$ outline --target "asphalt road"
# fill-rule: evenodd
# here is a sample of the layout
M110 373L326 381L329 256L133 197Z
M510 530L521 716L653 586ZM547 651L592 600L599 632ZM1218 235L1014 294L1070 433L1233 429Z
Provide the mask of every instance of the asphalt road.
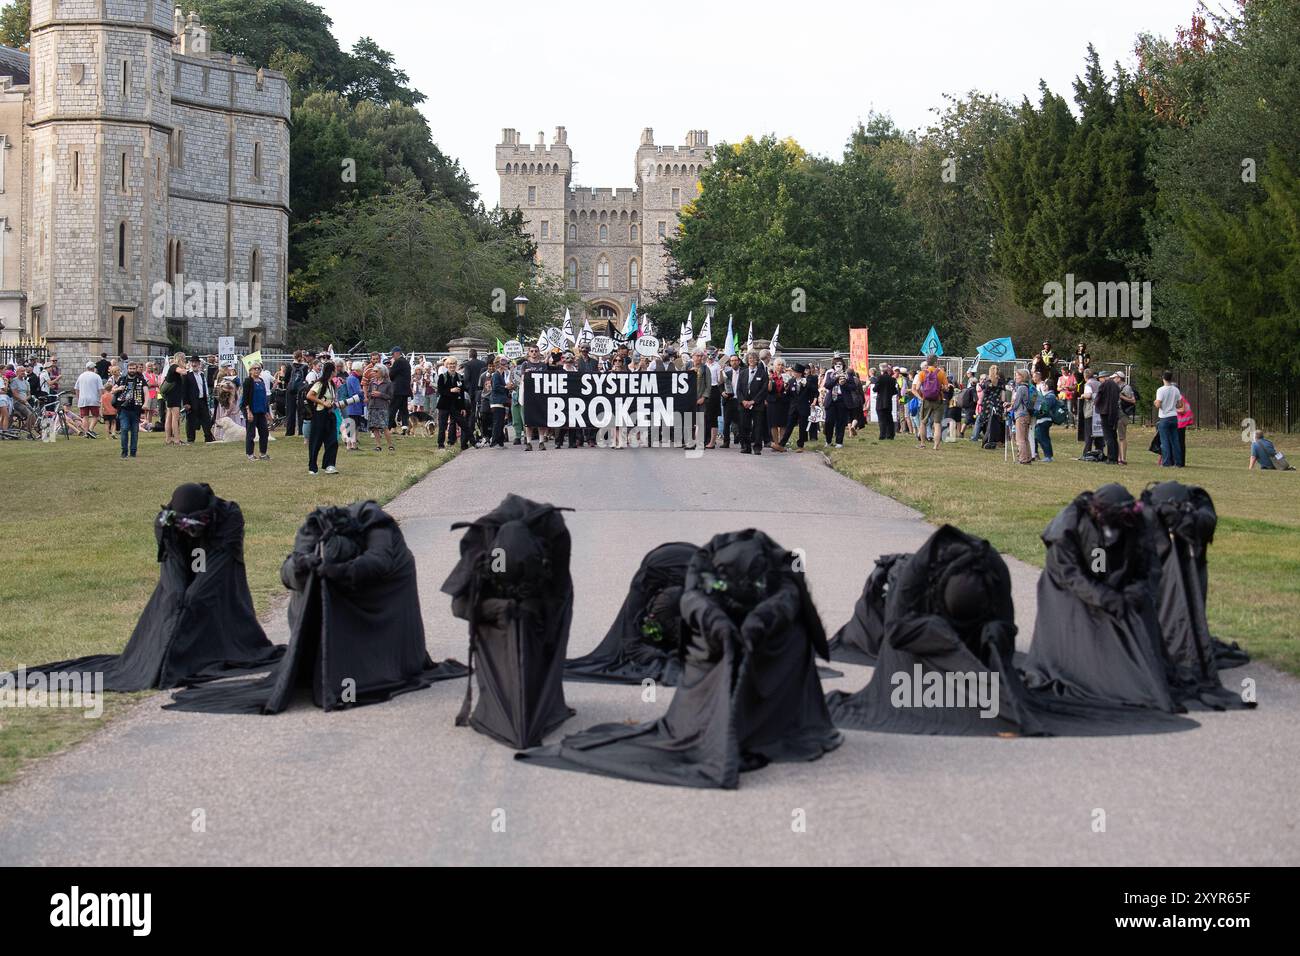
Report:
M815 763L773 766L744 776L737 792L703 791L643 785L519 764L508 749L469 729L453 727L464 684L450 681L385 704L329 714L303 705L275 718L163 712L161 693L74 750L42 762L0 794L0 864L815 864L1297 864L1300 855L1293 800L1300 787L1300 683L1263 666L1228 671L1228 680L1257 679L1260 707L1254 712L1196 715L1203 726L1190 732L1150 736L1055 739L965 739L849 732L843 747ZM542 453L479 451L460 456L391 504L419 561L421 597L432 655L465 657L466 631L438 589L458 553L450 523L486 512L509 490L570 507L576 601L570 655L593 648L613 618L642 554L665 540L706 541L712 534L758 524L788 548L805 548L811 589L830 632L846 620L877 553L913 549L930 531L919 515L832 472L816 454L752 457L719 451L688 461L679 450L567 450ZM640 688L568 684L567 700L579 712L559 733L602 722L653 718L667 705L669 689L654 703L642 703ZM1022 649L1033 630L1035 569L1012 561ZM846 674L826 687L857 689L870 669L837 664ZM274 640L287 638L282 608L268 626Z

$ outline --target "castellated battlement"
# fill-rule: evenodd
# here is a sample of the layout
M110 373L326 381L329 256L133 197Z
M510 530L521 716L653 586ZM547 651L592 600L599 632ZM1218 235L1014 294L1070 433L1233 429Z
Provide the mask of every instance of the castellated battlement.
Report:
M570 189L569 204L575 208L589 207L605 205L624 205L637 202L639 195L637 189L624 187L613 188L605 187L589 187L577 186Z

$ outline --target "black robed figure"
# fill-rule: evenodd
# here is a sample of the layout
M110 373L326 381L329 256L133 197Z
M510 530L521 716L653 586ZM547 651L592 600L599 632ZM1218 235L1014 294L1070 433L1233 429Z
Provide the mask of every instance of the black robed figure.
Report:
M550 766L648 782L706 788L736 788L740 772L759 768L773 761L810 761L839 746L843 736L831 725L814 663L814 655L827 656L825 634L801 572L795 571L795 556L755 529L715 536L690 562L680 603L685 626L680 651L682 678L665 715L651 724L605 724L565 738L560 744L523 753L517 758Z
M681 662L678 654L681 626L680 600L688 567L698 550L696 545L686 542L668 542L647 553L632 579L628 593L616 619L597 648L588 654L565 662L565 680L635 683L648 679L667 686L676 686L681 675Z
M451 526L467 529L460 543L460 560L441 588L451 596L454 615L468 621L470 674L464 704L456 721L517 749L534 746L574 712L565 704L562 677L573 606L573 588L570 570L571 540L559 508L510 494L492 511L475 521ZM470 711L475 683L480 691L477 705Z
M836 632L829 642L830 660L870 665L876 662L884 636L886 603L891 584L909 555L905 553L889 553L879 557L864 586L863 591L855 605L852 618Z
M292 592L288 612L290 635L286 656L275 672L258 681L230 681L180 692L167 708L192 711L278 714L288 708L300 692L309 693L313 704L327 711L380 702L467 673L464 666L451 660L435 665L426 651L414 558L396 521L373 501L360 501L346 507L321 507L311 512L295 536L294 549L282 564L281 581Z
M944 524L912 555L894 556L883 621L884 635L871 681L857 693L832 692L826 699L838 727L908 733L961 734L1039 734L1047 732L1027 704L1021 679L1013 664L1016 632L1010 573L1000 554L986 541ZM932 689L937 700L927 699Z
M244 563L244 518L237 503L219 498L207 484L181 484L154 520L160 578L122 654L92 656L26 668L29 676L39 672L103 672L105 690L121 692L182 686L272 665L284 651L268 641L254 611Z
M1233 709L1249 706L1239 695L1221 685L1219 669L1240 664L1245 653L1212 637L1206 617L1207 572L1206 549L1213 538L1217 517L1211 497L1203 489L1171 481L1154 485L1143 492L1144 515L1155 541L1155 552L1161 568L1158 614L1171 686L1175 699L1185 703L1194 701L1212 709Z

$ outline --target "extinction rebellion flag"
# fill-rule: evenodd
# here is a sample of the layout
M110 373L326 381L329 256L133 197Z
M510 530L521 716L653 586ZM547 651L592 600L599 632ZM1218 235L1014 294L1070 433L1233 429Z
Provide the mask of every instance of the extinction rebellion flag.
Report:
M677 416L685 416L696 411L695 371L582 373L544 371L530 372L522 377L524 426L549 428L660 427L673 426Z

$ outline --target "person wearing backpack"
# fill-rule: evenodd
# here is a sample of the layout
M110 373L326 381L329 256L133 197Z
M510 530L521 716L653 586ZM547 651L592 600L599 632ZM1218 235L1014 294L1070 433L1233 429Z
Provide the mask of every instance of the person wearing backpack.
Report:
M925 447L926 429L931 428L934 449L939 451L946 403L943 399L949 385L946 374L937 364L937 354L931 353L926 356L926 364L917 374L913 382L912 393L921 402L920 417L920 425L917 436L921 447Z
M1055 423L1059 408L1063 414L1064 409L1049 383L1045 381L1039 371L1033 372L1034 388L1031 392L1037 392L1037 407L1033 416L1034 424L1033 436L1036 453L1040 455L1043 462L1053 462L1053 448L1050 436L1050 427Z

